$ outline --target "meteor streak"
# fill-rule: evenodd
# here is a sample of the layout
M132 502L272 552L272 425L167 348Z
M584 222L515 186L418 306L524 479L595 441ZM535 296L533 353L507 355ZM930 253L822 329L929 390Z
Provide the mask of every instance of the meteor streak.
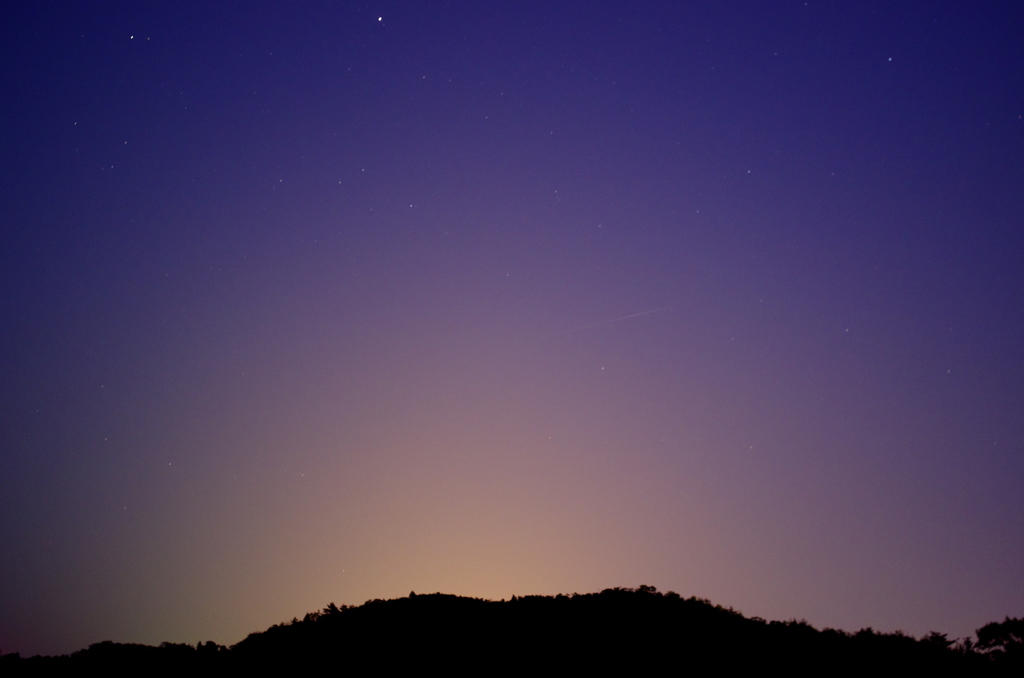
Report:
M667 306L636 313L595 323L569 329L546 335L544 337L551 337L583 330L618 322L629 319L662 311L667 310L672 307Z

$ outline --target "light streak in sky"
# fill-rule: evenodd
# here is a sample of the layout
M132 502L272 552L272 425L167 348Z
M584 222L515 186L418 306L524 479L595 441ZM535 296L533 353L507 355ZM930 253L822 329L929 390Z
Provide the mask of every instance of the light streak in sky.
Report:
M564 330L546 335L545 338L571 333L609 324L670 309L670 306L653 309L599 322Z

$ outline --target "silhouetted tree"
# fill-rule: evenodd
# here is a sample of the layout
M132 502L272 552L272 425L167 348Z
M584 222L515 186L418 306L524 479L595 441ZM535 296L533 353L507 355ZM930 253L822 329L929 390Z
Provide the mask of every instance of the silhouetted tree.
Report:
M987 654L996 665L1005 671L1013 671L1016 676L1024 672L1024 618L1007 618L1002 622L992 622L977 630L976 634L978 639L976 646L979 650Z

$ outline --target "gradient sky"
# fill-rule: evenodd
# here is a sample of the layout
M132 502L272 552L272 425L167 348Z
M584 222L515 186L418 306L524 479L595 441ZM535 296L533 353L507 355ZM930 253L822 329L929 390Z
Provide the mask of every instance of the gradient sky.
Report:
M1018 2L344 2L6 3L0 11L0 122L0 650L25 654L70 652L97 641L236 643L248 633L325 606L436 591L489 598L653 585L771 619L805 619L816 626L966 636L985 623L1024 614L1024 13Z

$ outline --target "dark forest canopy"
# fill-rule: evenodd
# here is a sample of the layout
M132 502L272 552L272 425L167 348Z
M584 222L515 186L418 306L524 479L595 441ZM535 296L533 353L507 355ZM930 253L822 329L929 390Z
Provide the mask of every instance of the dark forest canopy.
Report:
M640 585L637 589L617 588L589 594L514 597L499 602L438 593L387 600L371 600L360 606L329 605L322 610L251 635L230 648L207 642L195 645L164 643L158 646L101 642L67 656L23 659L14 653L0 658L3 674L25 674L94 668L158 672L217 671L255 668L378 670L434 667L457 672L621 670L722 670L780 668L789 672L931 670L947 674L1020 675L1024 657L1024 619L1008 619L979 628L976 639L951 640L937 632L918 639L900 632L880 634L869 628L853 633L831 629L818 630L803 621L766 621L699 599Z

